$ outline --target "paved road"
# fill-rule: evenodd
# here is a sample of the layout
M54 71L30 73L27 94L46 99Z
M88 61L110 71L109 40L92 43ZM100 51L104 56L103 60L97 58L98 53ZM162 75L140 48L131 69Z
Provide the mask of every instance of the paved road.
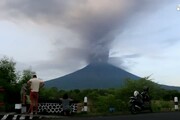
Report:
M148 113L144 114L130 115L125 115L113 116L109 116L93 117L88 117L74 118L74 117L67 119L66 117L66 120L180 120L180 112L171 112L167 113L168 112L164 113Z
M164 113L149 113L133 115L124 115L110 116L106 116L90 117L78 117L72 116L68 117L60 116L56 117L48 116L33 116L35 117L31 120L41 120L39 119L44 120L180 120L180 112L166 112ZM7 120L12 120L13 117L11 116L12 117L7 118ZM29 117L26 116L25 120L29 120ZM21 118L19 117L15 120L19 120ZM3 118L1 117L0 117L0 120Z

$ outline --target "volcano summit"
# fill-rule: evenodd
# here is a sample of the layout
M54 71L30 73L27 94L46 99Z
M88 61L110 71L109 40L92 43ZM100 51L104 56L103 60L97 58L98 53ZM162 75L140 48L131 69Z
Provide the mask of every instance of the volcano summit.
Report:
M55 87L59 89L69 90L70 89L98 89L115 88L120 87L124 84L124 80L129 78L135 80L140 79L141 78L128 72L122 69L107 63L99 62L95 63L92 63L81 69L65 76L50 80L45 82L45 86L48 87Z

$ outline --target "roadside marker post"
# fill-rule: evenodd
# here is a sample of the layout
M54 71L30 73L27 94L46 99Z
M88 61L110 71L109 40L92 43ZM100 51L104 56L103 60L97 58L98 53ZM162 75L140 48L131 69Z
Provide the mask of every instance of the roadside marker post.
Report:
M179 110L178 101L178 97L174 97L174 102L175 106L173 107L175 107L175 111L178 111Z
M84 97L84 106L83 111L86 112L87 112L88 109L87 105L87 101L88 103L87 97Z

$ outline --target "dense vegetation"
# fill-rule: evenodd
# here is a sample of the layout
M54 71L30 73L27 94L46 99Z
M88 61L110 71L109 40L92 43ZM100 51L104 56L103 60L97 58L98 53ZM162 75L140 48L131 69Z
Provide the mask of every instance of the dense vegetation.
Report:
M133 95L133 91L135 90L142 91L143 86L149 86L150 90L150 94L152 101L153 109L154 111L167 110L171 110L173 107L173 99L175 96L180 97L180 92L175 90L167 90L163 89L157 84L153 82L152 81L149 77L148 77L137 80L133 80L127 79L124 86L119 88L105 89L89 89L79 90L79 89L64 91L66 90L60 90L56 88L45 88L41 89L40 94L40 101L56 101L63 96L64 93L67 93L69 96L71 98L82 105L81 107L83 107L83 101L85 96L89 97L88 98L88 103L89 111L92 113L104 113L108 112L110 107L114 107L116 112L127 112L128 110L128 105L129 97ZM4 107L0 106L0 110L3 110L10 111L14 109L14 103L19 103L20 101L20 93L21 85L29 80L34 72L30 69L23 70L22 72L17 72L15 67L16 63L11 59L5 57L0 60L0 86L1 86L5 89L5 93L0 93L0 101L4 101L5 102L5 106Z

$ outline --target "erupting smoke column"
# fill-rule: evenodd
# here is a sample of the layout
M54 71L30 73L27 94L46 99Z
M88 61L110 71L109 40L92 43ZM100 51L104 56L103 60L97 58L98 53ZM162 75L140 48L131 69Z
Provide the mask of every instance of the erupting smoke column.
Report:
M26 19L28 21L32 21L38 25L47 26L51 25L61 32L62 29L65 29L72 32L72 33L77 35L78 37L77 39L81 41L78 46L66 46L66 49L72 48L76 48L78 55L74 51L74 49L72 51L68 50L63 50L67 54L72 55L72 60L76 56L78 56L78 59L83 59L90 63L93 62L106 62L109 56L110 44L118 34L119 35L132 16L136 15L140 10L142 15L146 11L148 11L148 7L152 5L156 8L157 0L97 0L39 0L35 1L29 0L15 0L17 1L9 0L4 0L0 4L0 19L5 18L10 20L14 19L17 21ZM61 45L62 45L62 39L58 39L60 36L56 36L57 39L55 41ZM69 44L77 43L77 41L68 38ZM61 49L58 53L62 53Z

